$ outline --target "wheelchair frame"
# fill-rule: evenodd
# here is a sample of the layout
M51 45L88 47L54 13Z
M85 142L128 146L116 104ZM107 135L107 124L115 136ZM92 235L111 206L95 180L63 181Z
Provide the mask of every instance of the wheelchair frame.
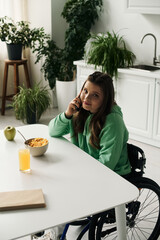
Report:
M140 189L142 188L149 189L150 189L156 193L158 197L159 201L159 212L157 220L156 225L153 231L156 233L152 233L148 240L157 240L157 239L160 234L160 188L158 184L152 180L148 178L143 177L144 171L146 167L146 158L144 153L142 149L132 144L127 143L128 156L131 166L131 178L128 180L135 185ZM68 229L70 225L84 225L83 229L77 238L77 240L78 240L82 239L83 235L89 230L89 240L97 240L101 239L101 235L98 238L94 236L96 230L97 224L102 225L104 220L107 224L111 224L111 223L116 221L115 216L114 209L110 210L106 211L87 218L87 219L78 220L74 222L67 224L66 225L63 233L60 239L61 240L65 240L65 237ZM126 214L126 216L128 223L127 223L129 227L134 228L133 224L135 224L135 220L138 213L141 202L135 201L125 205L128 210ZM107 233L108 234L116 231L116 227L112 227L114 228L109 229ZM100 234L104 235L104 231L103 233L102 230ZM130 213L131 217L129 219L129 215Z

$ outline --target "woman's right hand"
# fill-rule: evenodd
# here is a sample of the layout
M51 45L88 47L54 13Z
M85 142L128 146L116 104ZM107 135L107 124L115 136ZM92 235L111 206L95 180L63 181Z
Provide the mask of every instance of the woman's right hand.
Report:
M80 105L81 107L81 102L80 95L79 95L71 101L68 106L65 112L65 116L68 118L72 118L73 115L78 111L79 111Z

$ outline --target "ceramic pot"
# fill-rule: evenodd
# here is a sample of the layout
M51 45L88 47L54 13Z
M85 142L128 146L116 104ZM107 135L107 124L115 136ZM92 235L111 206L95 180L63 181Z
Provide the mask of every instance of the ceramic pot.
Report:
M56 90L57 98L58 108L59 112L64 112L67 108L68 105L71 100L76 97L76 80L70 81L60 81L56 80Z
M7 46L8 56L9 60L21 60L22 56L22 44L7 44Z
M29 124L33 124L37 123L36 110L36 106L34 106L34 110L27 106L26 123L27 122Z

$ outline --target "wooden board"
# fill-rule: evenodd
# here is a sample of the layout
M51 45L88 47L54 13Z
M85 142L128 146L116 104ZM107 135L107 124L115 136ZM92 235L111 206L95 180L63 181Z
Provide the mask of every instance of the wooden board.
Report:
M42 189L35 189L33 190L24 190L18 191L4 192L0 192L0 211L14 210L21 209L35 208L44 207L46 206L43 194Z

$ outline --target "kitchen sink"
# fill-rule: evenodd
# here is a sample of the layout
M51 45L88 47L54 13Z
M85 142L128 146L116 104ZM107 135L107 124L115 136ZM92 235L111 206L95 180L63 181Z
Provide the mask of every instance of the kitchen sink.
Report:
M133 65L132 67L129 68L139 69L137 70L142 70L153 71L160 70L160 67L150 65L146 65L141 64L137 65Z

